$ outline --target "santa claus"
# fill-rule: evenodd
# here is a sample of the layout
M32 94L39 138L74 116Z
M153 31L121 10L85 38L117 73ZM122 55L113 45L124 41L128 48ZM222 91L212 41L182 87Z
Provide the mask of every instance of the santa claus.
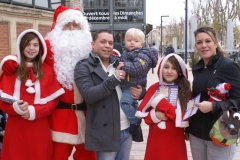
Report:
M74 67L77 62L88 57L91 50L91 42L92 40L89 25L86 18L79 9L68 8L62 5L55 9L51 30L51 32L46 35L47 52L48 50L45 62L53 67L58 81L62 86L66 92L60 98L59 104L49 119L53 142L53 160L61 160L59 159L67 160L75 146L75 150L73 156L74 160L92 160L96 159L95 152L85 150L84 146L85 128L86 124L84 111L86 110L86 105L82 97L74 83ZM9 63L3 66L3 71L7 73L12 72L16 65L11 62L7 62Z
M53 19L52 28L51 32L46 37L46 41L48 50L48 54L46 58L46 62L54 67L57 79L64 89L66 93L60 97L60 101L56 110L52 114L50 118L50 123L54 147L53 159L57 160L64 159L68 159L74 146L76 150L73 155L74 160L80 159L83 160L95 159L95 152L84 150L85 124L86 126L84 111L86 106L82 97L74 83L74 67L77 62L88 57L91 50L91 40L92 42L91 34L87 20L78 9L73 9L60 5L55 11Z

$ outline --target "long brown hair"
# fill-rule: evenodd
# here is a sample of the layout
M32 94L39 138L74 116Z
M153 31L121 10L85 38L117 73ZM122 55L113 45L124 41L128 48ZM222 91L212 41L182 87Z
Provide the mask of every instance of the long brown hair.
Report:
M25 82L27 80L28 74L29 76L28 69L26 63L27 62L26 59L27 59L25 55L24 54L24 50L31 40L37 38L39 43L39 52L38 54L32 62L33 64L33 68L32 68L34 73L36 77L36 79L40 79L43 78L44 73L43 75L42 63L43 47L41 42L39 38L35 33L31 32L27 33L22 37L22 38L20 42L20 55L21 61L18 68L17 69L15 75L23 82Z
M180 102L181 108L181 109L185 111L187 107L187 101L188 101L190 97L192 92L191 91L191 87L190 83L187 78L183 75L181 67L177 59L173 56L169 57L167 61L169 61L173 66L174 67L176 68L178 74L178 78L173 82L178 85L179 88L178 93L178 97Z
M194 31L194 35L196 39L196 36L200 33L204 33L208 34L217 46L216 51L217 54L218 52L221 56L225 56L226 58L226 54L219 44L217 40L216 33L214 29L215 28L213 28L209 26L202 26L198 28L198 29Z

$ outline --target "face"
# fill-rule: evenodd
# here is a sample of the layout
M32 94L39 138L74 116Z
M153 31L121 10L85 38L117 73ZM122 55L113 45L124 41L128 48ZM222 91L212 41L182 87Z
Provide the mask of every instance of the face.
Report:
M213 56L217 53L216 52L217 45L210 36L206 33L199 33L196 35L195 42L195 46L199 55L204 61L204 62L208 62L211 58Z
M26 58L27 63L28 62L31 62L39 53L39 46L40 48L39 42L37 38L32 39L29 43L28 43L23 52Z
M103 33L99 33L97 38L95 42L93 40L92 45L92 49L95 54L98 54L102 61L108 61L110 56L112 55L113 47L113 38L112 34L111 34L104 32Z
M138 38L137 37L127 36L125 40L125 44L128 51L129 51L136 48L141 48L143 45L142 41Z
M63 30L81 30L81 28L80 24L78 24L74 21L72 22L70 22L65 25L64 24Z
M178 77L177 69L168 61L164 64L162 71L163 80L167 83L174 83L174 82Z

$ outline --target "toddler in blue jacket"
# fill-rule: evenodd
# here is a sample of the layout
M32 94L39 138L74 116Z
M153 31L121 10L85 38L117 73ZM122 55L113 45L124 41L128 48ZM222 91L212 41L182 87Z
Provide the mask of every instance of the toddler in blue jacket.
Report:
M130 128L129 132L132 134L135 134L142 120L134 116L136 112L138 107L138 103L137 100L133 99L130 92L130 87L137 87L137 85L141 85L142 87L146 87L147 81L147 77L148 71L152 68L156 67L158 60L158 53L156 49L154 48L149 48L143 47L144 45L145 34L139 29L133 28L131 28L126 31L125 38L125 42L126 48L124 49L122 54L119 60L125 64L122 68L126 73L125 80L121 82L122 96L120 103L121 103L121 107L123 111L126 115L130 123Z

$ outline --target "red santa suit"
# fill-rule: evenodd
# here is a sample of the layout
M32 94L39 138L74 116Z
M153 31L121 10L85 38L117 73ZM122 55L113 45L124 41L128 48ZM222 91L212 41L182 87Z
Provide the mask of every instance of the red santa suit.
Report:
M7 103L3 101L0 101L0 109L7 113L8 117L6 125L2 153L2 160L52 160L52 144L50 128L48 120L48 117L56 107L58 102L58 98L57 97L64 93L64 91L59 84L55 77L53 69L48 65L46 63L42 63L42 68L44 73L44 77L40 80L36 79L32 70L32 63L27 61L27 65L29 72L29 76L26 82L22 82L16 78L15 73L7 76L3 72L0 79L0 93L1 97L6 98L17 100L22 100L29 104L28 109L29 109L30 117L29 119L25 119L21 117L25 112L20 109L17 103L17 101L12 104ZM36 34L39 38L43 46L44 53L42 56L42 62L45 59L47 50L46 49L46 45L43 38L40 33L32 29L28 29L30 30L26 30L20 34L17 40L17 56L10 55L6 57L2 60L1 65L6 61L10 59L20 64L21 59L20 52L20 42L23 36L27 33L32 32Z
M154 95L158 89L160 84L165 84L162 77L162 70L164 65L167 61L169 57L174 56L178 61L181 67L183 75L187 78L187 71L186 66L181 57L175 54L170 54L163 58L159 66L158 73L160 81L152 85L148 90L137 111L135 116L140 118L144 118L145 122L149 125L149 133L147 143L145 156L145 160L161 160L159 159L168 160L187 160L186 144L185 143L184 128L188 126L188 122L182 120L183 116L179 100L177 100L177 106L174 106L165 99L164 95L160 94L154 98ZM156 117L155 112L157 110L163 112L168 119L164 123Z
M64 89L66 94L61 95L59 103L56 109L52 114L50 118L50 124L52 136L54 143L54 160L67 159L71 155L73 147L75 147L75 151L73 155L74 160L92 160L96 159L95 152L84 150L85 134L85 130L86 122L84 113L86 109L86 105L82 97L74 83L74 77L65 76L71 72L70 75L73 75L76 59L80 60L88 58L89 54L91 51L91 35L88 23L86 19L81 12L77 9L71 9L64 6L60 5L55 11L53 19L52 30L46 38L46 41L48 52L46 59L46 62L54 68L57 78ZM80 24L81 30L74 30L77 32L83 32L89 35L82 42L79 38L77 41L79 45L85 44L80 51L72 51L72 47L63 54L65 55L61 58L56 58L57 54L61 48L61 44L52 39L58 39L61 37L56 36L55 30L61 30L67 23L75 21L78 24ZM61 72L59 75L59 70L58 68L59 64L65 67L63 70L69 65L65 63L60 61L68 58L72 56L73 52L78 55L76 58L72 58L71 61L74 60L68 70L62 72L63 77L61 77ZM70 46L72 39L68 37L66 40ZM64 85L66 81L68 81L68 85ZM66 49L66 47L62 47L62 49ZM60 49L56 49L56 47L60 48ZM69 81L71 81L70 86Z

